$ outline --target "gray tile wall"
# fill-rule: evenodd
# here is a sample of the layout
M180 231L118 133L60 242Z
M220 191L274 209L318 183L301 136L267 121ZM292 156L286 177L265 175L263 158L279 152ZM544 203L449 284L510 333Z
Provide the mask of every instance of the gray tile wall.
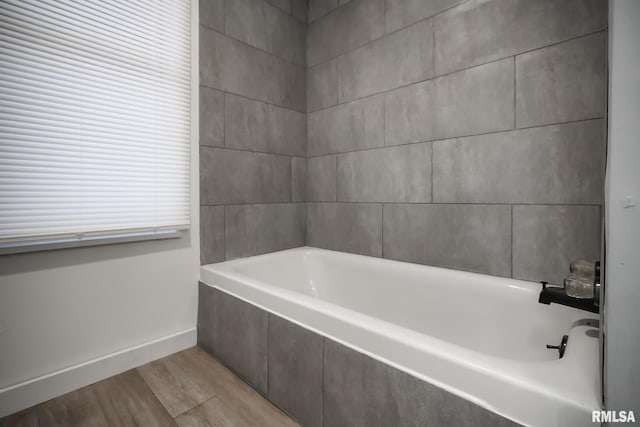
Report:
M320 247L531 280L562 281L568 258L597 258L599 245L599 214L603 197L606 113L606 1L591 0L497 0L279 0L201 0L201 87L200 94L202 263L209 263L307 244Z
M275 315L202 283L199 287L198 330L198 345L219 359L261 393L303 425L308 427L335 426L425 426L444 427L456 425L476 426L516 427L518 424L444 390Z
M307 48L307 134L306 195L309 202L307 217L307 245L529 280L561 281L572 258L598 258L605 155L607 5L599 0L387 0L310 0Z
M304 245L306 237L306 141L307 137L306 98L306 55L307 9L305 0L200 0L200 165L201 263L205 264ZM246 360L246 378L251 379L253 369ZM259 388L266 387L266 380L256 379Z

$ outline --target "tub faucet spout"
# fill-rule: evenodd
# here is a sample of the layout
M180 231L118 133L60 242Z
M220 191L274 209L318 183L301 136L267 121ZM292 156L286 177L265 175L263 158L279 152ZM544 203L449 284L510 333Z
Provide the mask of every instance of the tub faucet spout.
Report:
M594 299L582 299L568 296L564 288L555 286L547 286L547 282L542 281L542 289L539 295L539 303L548 304L555 303L583 310L595 313L599 313L599 307L594 303Z
M548 304L555 303L583 310L595 313L599 313L600 281L600 263L596 262L593 266L593 290L590 298L582 298L568 295L566 288L567 281L565 281L565 287L553 286L547 286L549 282L541 281L542 289L539 295L539 303ZM574 268L574 263L572 263L572 273Z

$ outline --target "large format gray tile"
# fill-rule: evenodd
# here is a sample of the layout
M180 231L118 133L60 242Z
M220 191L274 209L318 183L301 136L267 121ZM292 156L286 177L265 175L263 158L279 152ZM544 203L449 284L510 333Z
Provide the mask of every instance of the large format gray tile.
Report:
M200 261L201 265L224 261L225 257L224 240L224 206L200 206Z
M337 60L332 60L307 69L307 111L310 112L338 104L338 81Z
M340 105L308 114L308 155L312 156L337 153L384 146L384 99L382 94L349 103Z
M384 0L353 0L334 12L309 24L307 39L307 65L312 66L363 45L368 42L382 36L384 32Z
M430 426L439 427L458 426L481 427L515 427L517 424L433 385L325 338L324 353L324 425L335 427L402 426Z
M262 0L234 0L226 2L225 15L225 33L233 37L299 65L305 66L306 60L306 48L305 44L306 30L306 25L276 7Z
M207 205L216 204L287 202L291 200L291 162L289 157L243 151L204 147L200 147L200 188L201 204Z
M301 203L282 203L277 204L235 205L225 207L225 237L226 259L251 256L305 245L305 205Z
M308 19L309 23L325 15L334 9L338 7L338 0L308 0Z
M529 0L472 0L437 16L435 22L435 69L436 75L447 73L527 51L600 30L607 27L607 2L599 0L537 0L533 3Z
M225 108L225 144L228 148L298 156L304 156L306 152L306 114L254 100L232 95L226 95Z
M224 94L208 87L200 86L199 92L200 98L199 97L200 108L199 115L200 145L219 147L223 147L225 140L224 117Z
M439 137L444 138L513 128L514 118L514 109L513 105L514 93L514 64L511 58L434 80L437 100L436 108L437 126Z
M394 145L506 130L514 128L514 60L510 58L505 60L492 63L395 90L385 94L385 119L386 145Z
M452 205L440 204L430 205L408 204L389 204L384 206L384 257L386 258L507 277L511 275L511 207L499 205L476 205L466 204Z
M267 370L268 316L267 312L205 284L199 283L197 334L198 345L206 351L215 356L261 393L266 394L267 388Z
M205 28L200 27L200 83L203 85L267 102L302 112L306 110L306 69L288 62L231 38Z
M395 33L382 38L346 54L338 59L339 103L352 100L430 78L433 74L433 20L426 20Z
M307 244L311 246L372 256L382 256L382 206L378 204L350 203L308 203L307 214Z
M548 126L434 142L433 165L433 201L441 203L509 203L567 204L602 204L604 186L605 136L604 124L602 120L587 121Z
M527 127L546 124L579 120L604 116L607 104L606 52L607 42L606 32L602 32L528 53L516 57L516 114L518 127Z
M424 143L362 151L338 155L337 170L337 201L360 202L431 202L431 148L430 143Z
M465 0L385 0L385 24L386 32L389 33L398 30L442 11L464 1Z
M269 399L292 416L306 427L323 427L322 415L323 407L322 397L323 353L323 337L305 329L293 323L274 315L269 315L269 346L268 350L269 366L269 374L268 395Z
M336 190L336 173L337 163L336 156L333 155L329 156L324 156L307 158L307 201L337 201Z
M389 92L385 94L385 145L396 145L414 142L429 141L435 139L444 132L438 130L437 110L438 102L436 98L436 89L434 80L412 85Z
M307 201L307 158L292 157L292 166L291 164L292 172L292 201L295 202Z
M600 260L601 215L599 206L528 206L513 206L513 278L536 281L547 281L554 284L562 285L564 278L569 274L569 262L578 259L586 259L592 261Z
M200 24L217 31L224 31L224 8L225 0L199 0L199 18Z

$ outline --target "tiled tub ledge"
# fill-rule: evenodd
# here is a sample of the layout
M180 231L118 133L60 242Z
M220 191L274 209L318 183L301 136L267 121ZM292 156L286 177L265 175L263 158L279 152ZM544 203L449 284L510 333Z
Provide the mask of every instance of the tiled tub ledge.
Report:
M594 316L561 306L543 306L537 303L537 288L531 283L311 248L300 248L203 266L199 288L198 345L237 373L245 381L304 426L450 426L583 425L591 409L597 409L597 342ZM563 360L544 348L544 342L553 343L566 332L571 343ZM458 325L445 325L464 311ZM533 347L527 347L532 335L537 336Z

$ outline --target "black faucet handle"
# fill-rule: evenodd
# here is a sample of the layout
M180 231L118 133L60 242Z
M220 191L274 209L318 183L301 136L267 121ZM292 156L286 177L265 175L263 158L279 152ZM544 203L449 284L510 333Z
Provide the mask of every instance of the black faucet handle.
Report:
M546 345L547 350L548 349L557 349L559 352L559 358L563 357L566 350L566 348L568 340L568 335L564 335L562 338L561 343L558 345Z

